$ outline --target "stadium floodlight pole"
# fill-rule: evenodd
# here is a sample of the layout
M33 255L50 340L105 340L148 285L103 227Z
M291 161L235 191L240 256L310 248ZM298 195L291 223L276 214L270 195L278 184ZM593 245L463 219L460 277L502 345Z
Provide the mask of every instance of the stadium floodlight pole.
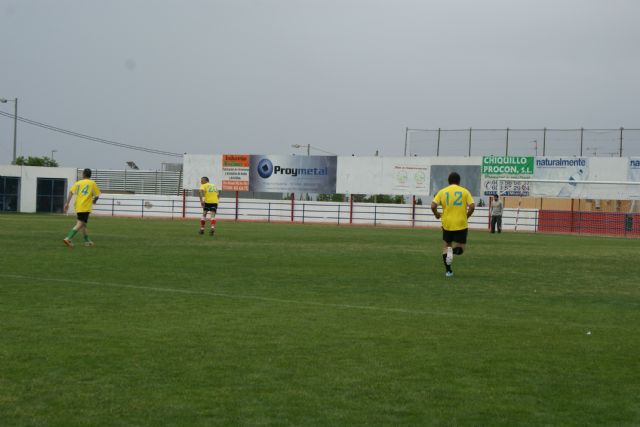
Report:
M18 109L18 99L17 96L14 100L4 98L0 98L0 103L14 102L14 123L13 146L13 155L12 164L15 165L16 163L16 158L17 136L17 131Z

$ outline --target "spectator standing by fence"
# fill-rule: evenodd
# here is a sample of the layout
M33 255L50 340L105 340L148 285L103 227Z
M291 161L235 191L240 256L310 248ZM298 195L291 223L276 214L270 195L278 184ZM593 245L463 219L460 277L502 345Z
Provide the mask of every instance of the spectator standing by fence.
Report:
M502 228L503 202L500 200L498 195L496 194L493 201L491 208L491 233L495 233L497 227L497 232L501 234Z

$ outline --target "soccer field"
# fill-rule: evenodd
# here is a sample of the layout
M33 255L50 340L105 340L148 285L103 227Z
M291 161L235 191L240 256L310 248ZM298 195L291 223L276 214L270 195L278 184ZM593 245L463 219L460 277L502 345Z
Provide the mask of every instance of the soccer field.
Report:
M454 259L455 278L444 278L439 230L221 222L215 237L197 235L197 222L92 217L88 225L96 247L84 248L78 235L75 248L66 248L61 241L74 222L74 217L2 214L0 218L0 422L2 426L152 425L175 426L243 425L563 425L640 425L640 240L525 234L494 235L472 230L465 255Z

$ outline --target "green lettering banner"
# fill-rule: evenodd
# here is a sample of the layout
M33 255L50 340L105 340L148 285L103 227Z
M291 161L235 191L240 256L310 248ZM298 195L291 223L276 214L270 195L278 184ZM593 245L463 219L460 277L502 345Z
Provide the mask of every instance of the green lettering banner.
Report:
M481 173L484 175L501 175L505 176L522 175L533 175L534 171L534 157L530 156L483 156Z

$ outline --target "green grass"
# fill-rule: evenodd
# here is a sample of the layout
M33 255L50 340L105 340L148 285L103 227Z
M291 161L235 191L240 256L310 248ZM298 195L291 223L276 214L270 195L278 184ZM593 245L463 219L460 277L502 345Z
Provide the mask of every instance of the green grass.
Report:
M0 223L0 426L99 426L158 425L169 426L246 425L554 425L640 425L640 241L609 238L471 232L467 252L454 260L455 278L445 278L440 253L440 232L429 230L222 222L215 238L196 235L197 222L123 219L92 217L89 224L96 247L65 248L61 240L75 221L71 217L3 214Z

